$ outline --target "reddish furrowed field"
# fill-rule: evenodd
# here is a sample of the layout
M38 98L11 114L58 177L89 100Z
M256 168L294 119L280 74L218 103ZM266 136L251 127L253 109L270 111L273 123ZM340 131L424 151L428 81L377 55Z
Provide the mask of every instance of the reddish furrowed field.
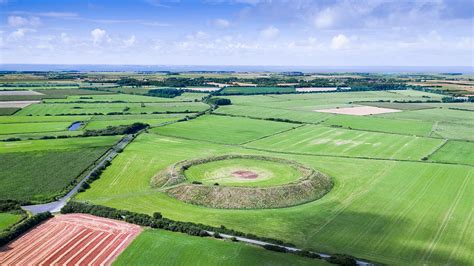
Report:
M102 218L84 214L69 214L55 217L33 229L0 250L0 261L2 265L37 265L41 264L46 265L56 264L63 265L110 265L114 260L131 242L142 231L139 226L109 219Z

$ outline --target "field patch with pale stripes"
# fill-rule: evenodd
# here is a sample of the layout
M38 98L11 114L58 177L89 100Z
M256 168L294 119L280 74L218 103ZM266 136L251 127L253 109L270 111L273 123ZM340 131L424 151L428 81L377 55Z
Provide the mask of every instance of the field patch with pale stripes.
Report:
M55 217L41 224L14 241L0 249L0 260L3 265L54 265L110 265L115 259L131 242L142 230L139 226L109 219L101 218L90 215L82 214L68 214Z

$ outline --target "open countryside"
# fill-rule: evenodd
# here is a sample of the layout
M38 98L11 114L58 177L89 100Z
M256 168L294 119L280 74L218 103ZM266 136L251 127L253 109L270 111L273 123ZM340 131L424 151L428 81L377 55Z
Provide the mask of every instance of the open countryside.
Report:
M69 1L0 1L2 12L0 43L0 265L283 265L474 265L474 72L472 62L473 3L466 1L324 1L121 1Z

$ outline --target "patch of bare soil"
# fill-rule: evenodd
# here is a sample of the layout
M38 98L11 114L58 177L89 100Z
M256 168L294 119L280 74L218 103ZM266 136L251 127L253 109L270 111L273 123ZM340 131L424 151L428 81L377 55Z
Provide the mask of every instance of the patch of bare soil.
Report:
M238 170L233 172L232 173L232 174L234 177L246 179L255 179L259 177L260 176L256 173L252 171L244 170Z

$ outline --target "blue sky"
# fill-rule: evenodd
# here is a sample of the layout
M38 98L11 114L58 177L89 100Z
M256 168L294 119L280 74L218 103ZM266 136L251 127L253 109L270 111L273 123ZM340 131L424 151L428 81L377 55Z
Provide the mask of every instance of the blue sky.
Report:
M84 1L16 0L0 0L0 63L85 64L145 64L168 65L283 65L306 66L473 66L474 56L474 5L472 0L410 0L388 1L361 0L357 1L253 0L235 0L231 1L211 0L200 1L158 0L127 1L121 0Z

